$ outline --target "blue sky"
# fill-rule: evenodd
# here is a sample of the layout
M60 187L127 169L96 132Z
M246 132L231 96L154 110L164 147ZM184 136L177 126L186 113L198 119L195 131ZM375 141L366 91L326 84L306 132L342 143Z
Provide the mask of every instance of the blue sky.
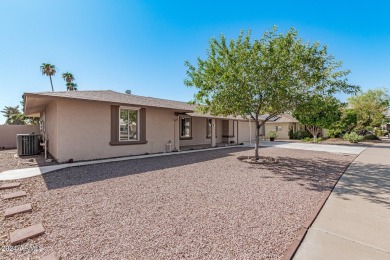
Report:
M51 90L48 78L41 75L39 67L43 62L55 64L60 70L53 80L55 90L67 90L60 74L67 71L74 73L79 90L90 90L109 89L122 92L130 88L134 94L186 101L191 99L196 90L183 85L186 69L183 64L186 59L192 62L199 56L204 57L208 44L208 39L223 33L229 38L236 37L241 29L251 29L253 37L259 38L267 30L277 25L282 33L291 27L296 28L303 39L311 42L318 41L329 47L329 52L344 63L344 67L352 71L349 77L350 83L360 85L364 89L383 87L390 87L390 5L384 1L214 1L84 1L1 0L0 5L0 110L5 106L18 105L23 92L35 92ZM0 114L0 124L5 121Z

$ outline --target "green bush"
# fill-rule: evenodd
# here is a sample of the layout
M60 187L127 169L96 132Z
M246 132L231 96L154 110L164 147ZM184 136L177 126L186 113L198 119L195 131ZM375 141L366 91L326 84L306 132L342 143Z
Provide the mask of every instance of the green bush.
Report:
M292 139L297 140L301 140L307 137L311 138L309 137L313 136L309 133L310 132L299 130L293 133L292 134L292 138L289 139Z
M380 129L376 128L374 131L375 136L379 137L383 135L383 131Z
M302 141L309 142L311 141L311 138L310 137L306 137L302 139Z
M380 140L380 139L377 135L371 134L372 135L368 135L364 136L364 140Z
M328 129L328 133L327 133L330 138L338 138L342 137L345 132L346 131L336 128L334 129Z
M355 132L351 132L349 135L348 133L343 136L343 139L352 143L357 143L363 140L363 137L359 135Z
M320 136L318 139L317 137L317 142L321 142L323 140Z
M269 131L268 133L268 137L271 138L276 138L277 136L277 135L276 131Z

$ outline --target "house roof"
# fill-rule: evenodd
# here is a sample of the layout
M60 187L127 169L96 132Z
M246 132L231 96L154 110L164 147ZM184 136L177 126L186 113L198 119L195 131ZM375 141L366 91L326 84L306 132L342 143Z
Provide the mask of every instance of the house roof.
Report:
M65 98L83 100L94 101L109 102L114 103L134 105L152 107L165 108L191 112L195 110L195 105L192 105L185 102L176 101L149 97L139 96L131 94L126 94L113 91L109 90L104 90L102 91L72 91L50 92L24 93L27 96L36 96L56 98Z
M271 123L296 123L300 122L291 115L292 114L286 113L284 114L275 116L270 118L268 122ZM261 118L261 120L265 120L269 115L262 115Z

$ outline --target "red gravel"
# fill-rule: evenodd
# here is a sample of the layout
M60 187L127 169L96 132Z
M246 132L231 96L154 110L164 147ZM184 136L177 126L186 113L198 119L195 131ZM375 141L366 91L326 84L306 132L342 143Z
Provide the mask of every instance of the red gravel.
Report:
M11 150L0 150L0 173L4 171L24 168L37 167L58 164L54 161L50 162L45 162L44 155L37 155L29 156L15 157L16 153L17 155L17 150L13 149L9 149Z
M331 189L346 167L355 157L328 153L276 148L261 148L262 154L279 159L279 163L265 165L249 164L237 160L237 156L252 155L253 151L243 148L234 148L186 154L135 160L70 168L32 178L21 180L21 189L29 192L27 197L0 203L2 213L4 208L31 202L34 212L4 220L1 234L2 246L9 245L8 232L23 227L41 222L46 229L46 234L25 243L25 247L41 248L33 252L0 252L4 258L37 257L54 252L56 256L65 259L261 259L280 259L304 223L317 206L324 191Z

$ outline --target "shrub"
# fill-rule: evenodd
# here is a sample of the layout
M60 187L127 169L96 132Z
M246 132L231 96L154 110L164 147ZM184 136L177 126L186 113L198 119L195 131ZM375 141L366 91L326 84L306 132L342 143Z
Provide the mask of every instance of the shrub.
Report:
M302 139L303 141L308 142L312 139L310 137L306 137Z
M300 130L297 131L292 134L293 139L292 137L292 139L299 140L301 140L307 137L311 138L310 137L312 136L309 132Z
M268 137L272 138L276 138L277 137L277 133L274 131L269 131L268 133Z
M328 136L332 138L338 138L343 136L343 132L344 133L346 132L340 129L329 129L328 132Z
M355 132L351 132L349 135L348 133L343 136L343 139L352 143L357 143L363 140L363 137L359 135Z
M294 137L294 133L292 128L290 128L288 133L289 137L289 139L296 139Z
M364 140L380 140L380 139L377 135L371 134L372 135L368 135L364 136Z
M383 131L380 129L376 128L374 131L375 136L377 136L378 137L383 135Z
M317 142L321 142L323 140L320 136L318 139L317 137Z

